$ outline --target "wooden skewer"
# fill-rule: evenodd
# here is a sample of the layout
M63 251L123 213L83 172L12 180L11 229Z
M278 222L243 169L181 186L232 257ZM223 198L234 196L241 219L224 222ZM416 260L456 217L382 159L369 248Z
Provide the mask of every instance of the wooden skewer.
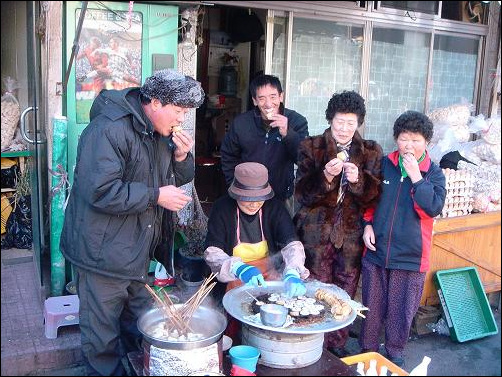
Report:
M167 328L170 332L176 330L181 335L185 335L189 332L193 332L189 325L191 318L202 302L207 296L217 283L215 282L210 283L211 280L215 278L217 274L211 273L209 277L205 279L202 285L192 297L191 297L179 308L176 307L167 293L162 290L158 292L154 291L147 283L145 285L147 289L159 306L163 313L165 318L172 325Z
M164 317L172 323L178 332L183 333L185 327L181 318L177 314L176 309L173 304L169 297L167 295L170 304L161 299L157 293L146 283L146 287L150 294L154 297L155 301L159 304L164 314Z
M357 315L363 318L366 318L364 314L362 314L358 309L356 312Z

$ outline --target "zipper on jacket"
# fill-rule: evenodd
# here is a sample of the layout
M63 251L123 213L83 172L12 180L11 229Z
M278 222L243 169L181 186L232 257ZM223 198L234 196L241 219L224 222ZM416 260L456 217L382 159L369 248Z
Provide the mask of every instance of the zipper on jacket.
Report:
M155 137L153 137L148 140L145 139L145 143L147 148L150 159L150 173L152 177L153 181L153 188L158 190L159 186L157 158L157 154L156 150L157 146L157 142ZM154 228L155 222L157 217L158 209L157 203L153 203L153 207L151 224Z
M399 185L393 212L390 229L389 228L388 241L388 245L387 250L385 263L385 267L389 266L388 265L389 256L390 252L391 244L391 236L395 218L396 213L398 205L400 195L402 184L402 178L404 177L401 177L401 182Z

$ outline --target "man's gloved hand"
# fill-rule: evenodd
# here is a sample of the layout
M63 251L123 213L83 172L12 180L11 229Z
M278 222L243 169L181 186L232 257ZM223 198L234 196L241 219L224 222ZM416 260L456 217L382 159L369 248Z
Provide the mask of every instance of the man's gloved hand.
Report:
M291 270L286 271L285 276L284 274L283 280L285 283L286 292L289 297L301 296L306 294L306 289L305 285L301 279L299 273L295 270L289 269Z
M264 278L260 270L256 267L241 262L237 262L232 266L232 270L234 273L243 283L257 287L260 286L266 287L267 286L265 282Z

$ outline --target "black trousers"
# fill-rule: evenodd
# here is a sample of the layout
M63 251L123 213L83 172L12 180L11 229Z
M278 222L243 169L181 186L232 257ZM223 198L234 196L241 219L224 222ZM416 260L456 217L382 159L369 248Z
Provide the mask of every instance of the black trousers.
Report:
M137 319L147 310L153 307L153 299L146 289L145 284L137 281L113 278L76 268L77 291L80 303L79 320L81 332L82 349L88 375L112 375L116 376L125 375L125 370L120 359L129 352L141 350L141 342L142 336L137 327Z

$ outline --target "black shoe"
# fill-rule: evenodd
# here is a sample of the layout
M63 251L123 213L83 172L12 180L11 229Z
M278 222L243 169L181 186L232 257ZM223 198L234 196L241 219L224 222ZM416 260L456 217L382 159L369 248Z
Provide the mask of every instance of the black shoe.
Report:
M349 330L349 337L358 339L359 337L359 333L353 330Z
M388 357L389 360L396 365L396 366L401 367L404 365L404 359L401 357Z
M339 358L343 358L349 356L350 356L350 354L345 348L341 347L334 347L331 346L327 347L328 350L329 351Z

